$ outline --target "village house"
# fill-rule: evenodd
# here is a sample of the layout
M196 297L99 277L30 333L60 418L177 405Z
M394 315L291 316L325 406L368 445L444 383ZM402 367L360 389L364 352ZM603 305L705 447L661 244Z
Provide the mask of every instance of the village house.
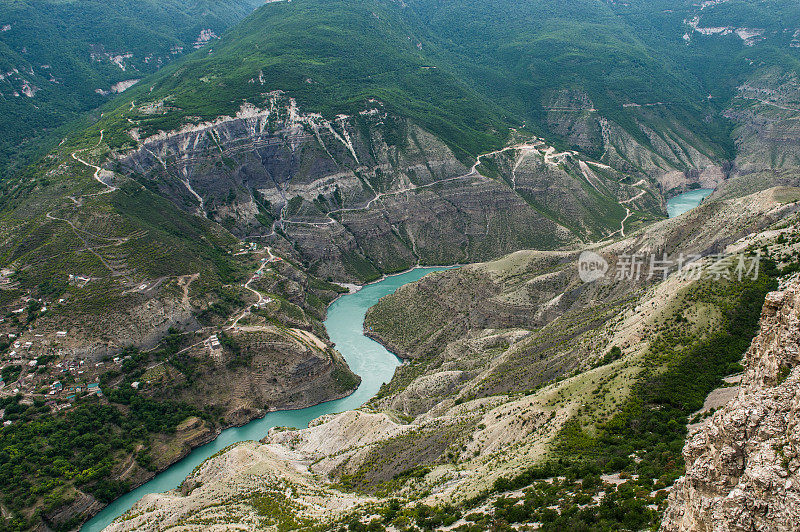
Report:
M208 345L212 352L216 352L221 350L223 348L222 347L217 335L213 335L208 338Z

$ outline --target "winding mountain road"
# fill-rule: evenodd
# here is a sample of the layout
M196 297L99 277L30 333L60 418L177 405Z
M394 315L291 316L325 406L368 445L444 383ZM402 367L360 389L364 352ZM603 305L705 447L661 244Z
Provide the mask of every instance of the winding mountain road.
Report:
M94 169L93 178L108 188L98 194L108 193L117 190L117 188L111 184L104 181L103 178L103 172L108 172L100 167L80 158L77 154L84 151L88 151L89 147L85 149L76 151L71 154L73 159L90 168ZM101 130L100 135L100 139L95 147L98 147L102 144L104 135L104 130Z

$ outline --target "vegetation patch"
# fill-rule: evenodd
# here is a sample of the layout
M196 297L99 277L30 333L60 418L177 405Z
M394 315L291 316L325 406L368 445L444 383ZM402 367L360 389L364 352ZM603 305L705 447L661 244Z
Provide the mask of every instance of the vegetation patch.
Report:
M672 484L685 471L681 452L685 441L688 416L701 408L706 396L714 389L724 384L722 378L740 369L738 363L755 336L765 295L777 286L775 265L765 260L760 278L741 282L704 280L698 283L689 298L713 303L723 311L722 327L701 340L685 335L678 326L662 332L653 340L631 394L613 417L588 427L573 419L565 424L556 439L555 459L510 478L499 478L492 489L499 492L523 488L538 480L562 476L576 480L603 474L618 474L634 480L624 491L617 488L612 506L617 509L609 513L608 504L602 503L589 511L578 508L562 507L559 515L550 515L551 530L576 527L588 530L604 530L609 527L636 528L656 526L661 514L647 509L654 502L651 493ZM564 497L566 492L591 497L597 495L578 486L562 487L559 497ZM537 513L533 518L540 519L544 516Z

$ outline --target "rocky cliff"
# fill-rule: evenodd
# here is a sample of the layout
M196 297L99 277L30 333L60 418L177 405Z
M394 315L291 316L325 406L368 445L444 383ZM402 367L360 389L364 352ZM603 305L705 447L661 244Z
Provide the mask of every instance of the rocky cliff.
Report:
M695 186L715 188L722 184L727 177L724 168L713 148L689 128L662 103L640 104L628 103L622 107L634 117L635 127L626 129L613 120L599 112L587 93L579 90L560 90L552 92L542 103L547 112L547 124L551 131L582 151L600 154L603 162L626 172L650 176L656 180L661 191L667 194L673 194ZM653 124L659 124L654 130Z
M209 351L205 343L187 351L184 356L196 369L188 376L172 369L159 376L160 382L167 387L154 393L154 397L161 400L176 398L181 401L201 408L211 404L221 413L227 425L241 425L274 410L303 408L349 395L360 384L360 378L353 374L340 354L311 332L271 325L243 325L235 331L229 333L230 343L235 350Z
M798 170L800 163L798 147L798 119L800 108L797 103L800 96L800 81L795 73L776 68L766 68L749 77L737 88L737 92L725 114L734 125L733 136L737 151L736 157L726 169L732 178L715 194L719 196L745 195L754 191L778 185L795 186L798 182Z
M405 269L417 264L463 263L489 259L523 248L550 249L581 240L592 240L618 232L628 208L636 213L627 224L662 213L663 199L650 172L665 173L655 165L624 165L624 173L570 151L562 152L531 136L516 138L507 148L480 155L474 165L459 159L444 141L405 118L391 115L379 101L370 101L360 113L331 120L299 108L294 100L276 91L259 107L244 105L235 116L185 126L179 130L140 139L136 128L130 132L139 147L119 156L113 168L167 197L183 209L217 221L240 237L258 237L293 254L317 275L345 280L371 280L383 273ZM148 106L136 108L140 114L161 112Z
M800 517L800 479L797 474L800 463L800 395L800 373L796 370L800 359L800 281L794 279L781 291L769 293L764 305L760 330L745 357L746 370L737 398L720 410L689 437L683 452L687 465L687 474L676 483L662 527L662 531L796 530Z

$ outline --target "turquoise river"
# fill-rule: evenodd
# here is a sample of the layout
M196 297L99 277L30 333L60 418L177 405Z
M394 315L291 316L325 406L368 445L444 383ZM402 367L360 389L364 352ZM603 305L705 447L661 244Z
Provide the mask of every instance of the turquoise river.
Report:
M340 412L360 407L376 394L382 384L390 380L400 360L381 345L363 335L363 322L366 311L382 297L392 293L401 286L419 279L428 273L446 268L418 268L401 274L389 276L354 293L342 296L331 304L325 324L330 337L347 361L351 369L362 378L362 383L352 395L342 399L328 402L304 409L272 412L243 426L225 430L213 441L194 450L186 457L138 488L121 497L106 507L82 527L81 532L98 532L128 510L145 494L166 491L176 488L201 462L225 447L238 442L263 438L269 429L276 426L306 427L310 421L322 415ZM675 217L698 206L712 189L697 189L675 196L668 201L667 208L670 217Z
M401 274L389 276L375 283L367 285L357 292L344 295L331 304L325 324L330 337L344 357L352 370L363 379L359 388L350 396L304 409L272 412L243 426L225 430L213 441L194 450L183 459L156 476L148 482L111 503L82 527L81 532L98 532L132 507L140 498L149 493L162 492L176 488L197 466L209 457L228 446L237 442L262 439L269 429L277 426L306 427L311 420L326 414L336 413L357 408L364 404L378 392L382 384L389 381L401 361L381 345L363 335L363 322L367 309L376 304L381 297L392 293L404 284L418 280L428 273L447 268L418 268Z
M709 195L713 192L713 189L696 189L678 195L672 198L667 201L667 211L670 218L678 216L696 207Z

